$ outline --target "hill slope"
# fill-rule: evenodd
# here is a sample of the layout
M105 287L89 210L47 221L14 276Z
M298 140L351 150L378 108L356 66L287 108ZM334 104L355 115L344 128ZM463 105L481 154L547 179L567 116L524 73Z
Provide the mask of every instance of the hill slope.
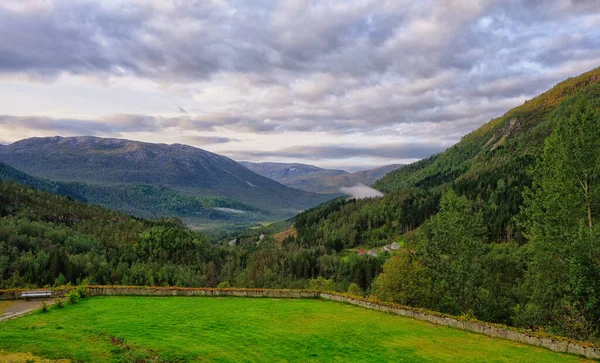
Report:
M207 277L204 269L209 261L219 262L214 246L202 235L194 233L175 221L150 222L100 207L86 204L44 191L31 189L17 183L0 181L0 288L57 285L69 282L76 283L86 278L94 282L112 284L116 282L132 284L145 279L146 283L161 284L180 284L205 286Z
M214 228L216 223L225 226L242 226L250 222L267 218L265 214L254 208L227 198L217 197L202 197L187 193L177 191L160 185L140 184L92 184L76 182L56 182L41 178L34 177L0 162L0 181L13 181L37 189L68 197L84 203L101 205L110 209L117 210L143 218L155 218L176 217L197 228L202 229ZM229 212L235 209L235 213Z
M262 210L276 218L287 217L330 198L293 189L254 173L231 159L200 149L180 144L171 145L146 143L119 139L108 139L93 137L51 137L25 139L0 148L0 161L37 177L41 177L60 182L75 182L107 188L116 186L122 189L124 185L140 184L164 187L177 192L212 198L216 197L227 198Z
M335 249L350 248L359 245L375 246L394 241L406 232L412 231L438 210L438 204L441 193L450 188L476 202L483 215L489 240L496 241L524 240L515 219L523 202L522 191L531 184L531 177L528 171L542 151L543 143L558 120L563 119L570 113L574 95L579 93L597 108L600 108L600 67L560 83L548 91L509 111L501 117L492 120L477 130L463 137L461 141L444 152L404 167L388 174L374 184L375 188L386 193L383 198L358 201L339 201L331 202L301 214L295 218L299 240L308 243L315 241Z
M261 163L241 162L242 165L259 174L282 183L285 185L293 188L315 193L330 194L341 193L341 187L350 187L360 183L361 184L370 185L389 172L397 169L403 166L397 164L389 165L373 169L351 173L340 170L323 169L310 165L294 163L279 163L269 162Z

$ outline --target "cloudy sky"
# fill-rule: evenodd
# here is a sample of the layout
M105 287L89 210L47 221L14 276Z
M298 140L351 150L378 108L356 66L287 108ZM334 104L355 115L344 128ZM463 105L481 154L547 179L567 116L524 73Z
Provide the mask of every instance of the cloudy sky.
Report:
M459 140L461 136L564 79L600 66L600 0L412 1L359 0L355 1L245 0L1 0L0 5L0 142L7 143L31 136L90 135L169 143L187 143L240 160L304 162L321 166L351 169L413 161L445 149Z

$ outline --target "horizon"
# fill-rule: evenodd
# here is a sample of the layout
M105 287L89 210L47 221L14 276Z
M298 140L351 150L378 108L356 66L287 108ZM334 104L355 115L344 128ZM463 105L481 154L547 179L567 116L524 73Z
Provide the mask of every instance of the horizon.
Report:
M18 140L11 142L6 142L0 139L0 146L8 146L15 143L31 139L62 138L62 139L69 138L87 138L108 139L129 141L169 146L179 145L190 146L205 151L210 151L197 146L179 143L167 143L133 140L116 137L102 137L90 135L77 135L69 136L54 135L50 136L45 136L41 137L35 136ZM237 160L231 159L241 164L244 163L267 164L279 164L294 165L294 164L318 168L326 170L337 170L352 173L362 172L398 164L384 164L376 166L369 165L361 166L356 166L333 168L324 168L311 164L292 162L279 162L275 161L263 162L259 162L248 160Z

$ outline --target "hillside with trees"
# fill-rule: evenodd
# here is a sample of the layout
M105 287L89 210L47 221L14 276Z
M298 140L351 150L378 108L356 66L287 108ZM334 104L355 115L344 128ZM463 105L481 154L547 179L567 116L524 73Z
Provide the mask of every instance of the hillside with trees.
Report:
M65 196L84 203L101 205L146 219L170 217L178 217L185 223L199 229L224 228L233 229L246 227L257 220L272 218L266 213L242 203L224 197L203 197L174 190L160 185L144 184L123 184L111 185L74 182L57 182L32 176L0 162L0 180L16 182L37 189ZM236 209L237 213L232 213L228 211Z
M237 238L234 247L227 244L214 244L204 235L191 231L176 219L149 221L106 209L100 206L88 205L66 197L35 189L13 182L0 181L0 288L53 286L82 283L117 285L141 285L205 287L227 286L309 288L310 280L322 276L319 282L335 277L337 281L327 280L326 287L345 291L352 282L366 288L379 273L385 258L349 256L344 258L319 246L303 247L285 240L282 246L275 243L271 236L261 239L259 235L269 233L269 228L250 230Z
M577 339L598 341L600 325L600 235L597 228L600 211L600 89L600 68L565 82L464 137L462 141L445 152L391 173L377 184L387 193L382 197L358 200L339 198L299 214L292 220L271 226L246 230L234 239L213 244L200 234L191 231L176 220L147 221L11 182L0 182L0 287L59 285L84 282L102 284L293 288L346 291L356 295L368 295L386 301L520 327L540 329ZM281 240L273 239L273 234L291 227L295 228ZM394 242L400 249L384 249Z
M0 161L33 177L39 181L43 179L53 186L41 189L60 192L65 195L77 194L79 199L147 218L174 216L199 227L211 221L233 222L227 226L242 225L266 220L274 221L291 217L299 212L332 198L332 196L310 193L290 188L253 172L229 158L190 146L177 144L171 145L146 143L120 139L109 139L94 137L48 137L22 140L0 148ZM12 178L20 182L25 178Z
M600 212L600 150L598 146L600 127L600 68L569 79L464 137L459 143L442 153L392 172L376 183L375 187L386 192L384 197L357 201L335 200L303 213L295 218L296 243L305 246L319 246L342 253L356 247L372 247L398 241L406 245L401 254L386 260L382 273L368 289L382 299L459 315L466 314L483 320L525 327L543 327L557 333L581 339L596 339L600 325L599 304L600 258L597 219Z

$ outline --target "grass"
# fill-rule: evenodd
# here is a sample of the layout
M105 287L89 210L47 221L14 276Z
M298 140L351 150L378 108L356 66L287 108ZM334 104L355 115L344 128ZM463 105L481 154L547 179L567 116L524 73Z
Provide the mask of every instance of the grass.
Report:
M69 305L62 309L53 308L47 313L38 312L18 319L0 323L0 362L3 354L30 353L35 356L52 359L70 358L76 361L237 361L357 361L430 362L435 361L488 362L571 362L584 361L580 358L517 343L493 338L330 301L281 299L260 299L201 297L98 297L85 299L75 305Z

